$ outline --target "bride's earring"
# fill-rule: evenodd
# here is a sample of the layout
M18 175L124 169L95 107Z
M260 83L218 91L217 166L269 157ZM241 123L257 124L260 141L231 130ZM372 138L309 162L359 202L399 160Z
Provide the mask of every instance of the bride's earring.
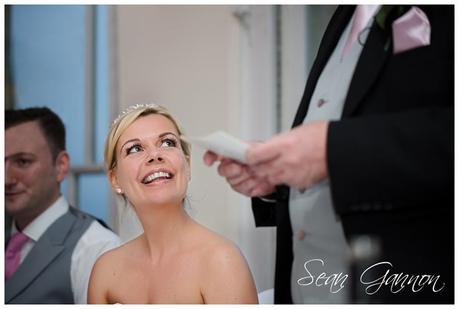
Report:
M122 194L122 192L121 188L116 188L117 195L118 194Z

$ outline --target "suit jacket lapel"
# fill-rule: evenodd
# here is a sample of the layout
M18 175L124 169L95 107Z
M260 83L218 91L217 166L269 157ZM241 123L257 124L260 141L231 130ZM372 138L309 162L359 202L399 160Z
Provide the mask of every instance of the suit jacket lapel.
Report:
M6 250L7 244L10 238L11 231L12 225L12 220L11 216L9 216L5 211L5 230L4 241L5 239L4 246L4 250Z
M317 56L311 69L303 96L295 117L292 127L298 126L303 122L308 109L309 104L318 79L328 60L335 48L338 42L354 11L355 6L339 6L332 18L325 32L318 51Z
M344 106L342 118L349 116L356 108L376 80L388 56L391 52L390 37L390 31L384 31L374 22L359 59L352 78Z
M44 271L48 265L60 255L64 249L64 243L76 220L74 216L67 212L48 228L44 234L40 238L16 272L5 285L5 302L7 303L30 285L32 281Z

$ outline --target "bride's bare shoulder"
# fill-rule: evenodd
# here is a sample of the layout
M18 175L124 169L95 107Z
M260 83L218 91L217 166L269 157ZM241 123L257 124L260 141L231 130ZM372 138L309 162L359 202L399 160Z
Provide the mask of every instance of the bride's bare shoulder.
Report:
M129 282L129 275L139 270L137 266L142 259L139 239L134 239L127 242L118 247L108 251L99 257L94 266L91 273L88 292L88 300L92 303L113 303L119 301L119 296L124 293L124 285L119 282Z
M235 243L214 231L200 224L196 223L195 230L191 237L193 237L193 242L199 247L199 251L204 255L206 260L209 258L222 255L241 256L241 252Z
M197 255L200 257L200 274L201 292L206 303L257 303L256 289L249 267L242 253L236 244L230 240L202 226L196 232L193 237L200 248Z

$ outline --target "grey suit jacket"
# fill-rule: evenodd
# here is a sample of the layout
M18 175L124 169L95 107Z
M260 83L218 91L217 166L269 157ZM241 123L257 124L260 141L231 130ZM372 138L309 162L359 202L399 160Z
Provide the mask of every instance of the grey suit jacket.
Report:
M70 273L72 253L78 241L94 219L88 215L71 207L69 211L54 222L45 232L40 238L18 269L10 279L5 282L5 303L10 304L38 304L65 303L69 304L74 303L74 299L72 291Z

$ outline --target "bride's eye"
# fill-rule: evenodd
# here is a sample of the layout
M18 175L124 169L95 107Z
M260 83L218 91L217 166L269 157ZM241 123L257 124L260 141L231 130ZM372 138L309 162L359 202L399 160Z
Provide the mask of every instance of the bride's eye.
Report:
M176 147L177 143L174 139L173 139L168 138L161 141L161 147Z
M126 149L126 154L128 155L134 153L136 153L142 151L142 147L138 144L135 144L131 146Z

